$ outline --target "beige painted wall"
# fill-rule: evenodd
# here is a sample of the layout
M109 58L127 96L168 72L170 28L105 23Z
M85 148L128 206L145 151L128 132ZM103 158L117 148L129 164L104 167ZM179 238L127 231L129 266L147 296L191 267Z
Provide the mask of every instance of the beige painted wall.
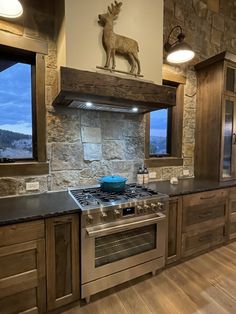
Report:
M65 37L62 33L60 38L65 40L65 42L59 40L58 46L59 48L59 65L65 65L69 67L86 70L97 71L96 66L104 65L105 61L105 52L102 46L102 27L97 24L97 15L107 12L107 6L111 4L111 0L65 0L65 29L64 27ZM132 38L138 41L140 50L139 55L141 66L141 71L144 76L144 79L153 81L158 84L161 84L162 55L163 47L162 41L163 37L163 0L128 0L123 2L120 14L114 28L116 33ZM121 58L117 60L117 69L128 71L129 67L126 60Z

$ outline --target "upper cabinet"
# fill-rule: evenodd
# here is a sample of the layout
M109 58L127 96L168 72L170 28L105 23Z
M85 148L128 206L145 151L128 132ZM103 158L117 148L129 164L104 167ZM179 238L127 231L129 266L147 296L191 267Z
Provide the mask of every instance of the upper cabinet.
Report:
M236 91L236 80L235 75L236 77L236 71L235 66L234 64L226 63L225 80L225 90L226 92L230 92L235 93Z
M197 73L198 84L197 93L196 121L195 166L195 177L200 178L222 180L220 181L236 179L236 55L226 52L222 53L200 63L195 66Z

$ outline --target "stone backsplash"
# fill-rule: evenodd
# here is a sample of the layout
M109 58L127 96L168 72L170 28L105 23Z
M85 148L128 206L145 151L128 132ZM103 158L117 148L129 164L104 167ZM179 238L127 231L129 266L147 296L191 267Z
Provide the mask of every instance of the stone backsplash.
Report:
M127 177L131 183L134 181L138 166L142 164L144 156L144 115L89 111L64 108L57 108L48 111L48 155L50 163L51 173L51 186L48 188L53 190L64 189L70 186L74 186L92 184L96 184L99 177L112 174L118 174ZM58 128L60 132L58 137Z

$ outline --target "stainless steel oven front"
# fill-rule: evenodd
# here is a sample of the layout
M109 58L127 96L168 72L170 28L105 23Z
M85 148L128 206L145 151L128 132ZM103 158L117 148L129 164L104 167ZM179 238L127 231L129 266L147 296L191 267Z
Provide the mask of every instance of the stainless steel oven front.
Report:
M116 215L121 219L110 221L114 219L105 219L109 222L104 222L97 225L96 221L102 218L109 218L110 212L99 212L94 216L89 215L82 216L82 228L81 243L82 255L81 253L82 269L81 277L82 283L82 297L89 301L90 296L98 292L149 272L155 273L156 270L164 266L165 256L166 228L166 210L138 215L129 215L129 211L137 212L137 207L124 208L119 210L112 211L112 216ZM125 212L125 217L121 214Z

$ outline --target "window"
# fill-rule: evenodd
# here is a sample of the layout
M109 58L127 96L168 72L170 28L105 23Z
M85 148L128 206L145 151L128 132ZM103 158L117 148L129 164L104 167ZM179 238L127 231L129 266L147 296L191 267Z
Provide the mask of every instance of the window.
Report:
M17 36L3 32L1 35L0 52L0 177L8 176L29 175L40 175L48 173L49 167L46 158L46 127L45 94L45 54L47 54L47 43L40 41Z
M162 166L178 166L183 164L182 153L182 139L183 117L184 86L185 82L185 78L180 75L164 74L163 85L167 85L176 88L176 107L160 109L147 114L146 121L145 157L145 162L149 167Z
M33 144L34 141L33 136L33 129L35 122L33 117L32 102L33 99L32 90L34 75L32 75L33 67L32 63L27 63L19 58L11 58L0 55L0 109L1 113L0 118L0 158L21 159L33 159L36 155Z
M149 151L150 156L160 157L161 156L169 156L170 154L170 140L171 120L171 116L172 110L173 109L170 108L166 109L161 109L150 113L150 144Z

